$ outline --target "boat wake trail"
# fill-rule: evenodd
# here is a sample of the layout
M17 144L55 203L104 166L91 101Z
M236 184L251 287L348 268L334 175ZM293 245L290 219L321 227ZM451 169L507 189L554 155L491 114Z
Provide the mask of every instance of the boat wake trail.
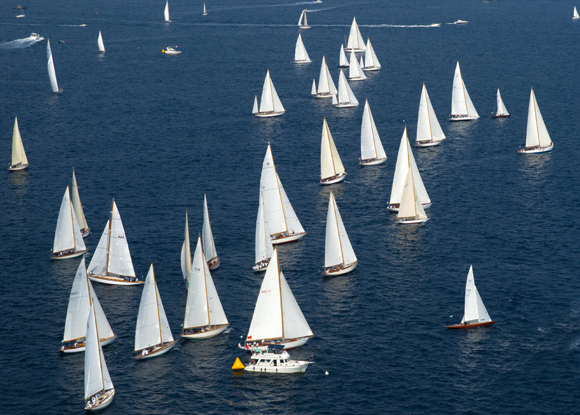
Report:
M23 49L31 46L38 42L39 42L45 39L42 37L34 38L36 37L26 37L28 38L18 39L11 41L4 42L0 42L0 49Z
M398 25L390 24L370 25L363 25L359 24L359 27L381 27L402 28L423 28L440 27L433 24L419 25Z

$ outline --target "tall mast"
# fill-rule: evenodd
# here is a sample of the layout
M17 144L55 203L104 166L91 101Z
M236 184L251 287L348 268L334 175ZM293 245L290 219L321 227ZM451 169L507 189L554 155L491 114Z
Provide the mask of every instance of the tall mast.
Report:
M73 209L70 192L69 193L69 205L71 213L71 220L73 235L73 244L75 252L76 252L76 239L74 229L74 224L73 213L74 215ZM68 190L68 187L67 188Z
M163 341L162 334L159 309L158 298L159 298L157 288L154 269L152 264L151 263L153 281L154 286L155 290L155 296L156 306L158 318L159 333L160 341L160 345L163 345Z
M283 216L284 216L284 220L286 231L288 231L288 227L286 219L285 211L281 194L280 187L279 178L277 174L275 163L272 154L272 162L276 179L276 183L281 203ZM271 146L270 148L270 153L271 151ZM270 143L268 143L269 145L270 147Z
M206 269L207 263L202 248L202 253L201 251L203 262L203 272L204 284L206 303L208 322L208 326L211 326L210 316L209 303L208 295L207 290L207 279L205 271Z
M333 201L333 205L335 221L336 229L338 234L338 238L340 247L342 263L343 265L345 261L344 259L344 255L343 251L342 244L338 222L337 212L336 203L334 196L331 191L331 193Z
M280 274L280 267L278 258L277 257L277 262L278 270L277 268L278 276L279 287L280 297L281 314L282 330L282 337L283 341L285 339L284 324L283 309L282 294L282 290ZM278 252L276 248L276 256L278 256Z
M110 246L111 236L112 226L113 216L114 206L115 202L113 197L112 205L110 213L109 228L108 236L107 253L106 267L106 271L105 275L108 275L109 258L110 254Z

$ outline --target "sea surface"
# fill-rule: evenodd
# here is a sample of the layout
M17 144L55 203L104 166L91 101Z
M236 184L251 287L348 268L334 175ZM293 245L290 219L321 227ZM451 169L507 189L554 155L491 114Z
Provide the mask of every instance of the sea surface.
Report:
M136 272L143 279L153 262L162 299L173 333L180 333L187 296L179 266L185 215L188 210L193 253L197 233L201 231L203 195L207 195L212 228L222 266L212 275L232 329L226 334L201 342L184 342L165 356L145 361L133 360L134 332L142 288L95 285L100 302L118 339L103 349L117 396L103 414L292 414L296 413L413 414L570 414L579 412L580 354L579 204L580 184L580 21L571 20L574 2L566 0L365 0L326 0L322 3L248 0L207 1L208 16L202 17L202 1L170 0L171 24L163 23L164 0L26 1L26 18L16 19L15 3L4 2L0 14L0 159L6 168L10 161L12 128L16 115L31 168L22 172L0 171L0 412L4 414L83 414L84 354L59 354L70 290L79 259L49 260L61 198L75 168L86 218L93 232L85 241L93 254L114 198L122 217ZM261 165L270 142L278 174L307 234L300 242L280 246L281 268L316 337L290 356L317 362L301 375L241 374L230 370L235 358L250 360L236 345L246 336L263 275L252 272ZM405 124L414 141L420 93L424 81L447 139L440 147L412 150L433 205L424 226L400 226L386 209L399 145ZM351 85L361 105L353 109L335 109L328 100L311 99L310 88L325 55L336 83L338 53L355 15L364 38L370 37L383 69ZM334 278L322 278L325 226L329 193L333 191L360 265L353 273ZM489 328L447 332L444 326L461 321L466 277L471 264L479 291L495 325ZM555 146L551 154L521 156L515 151L524 144L531 86ZM367 97L388 158L385 165L359 168L361 116ZM320 187L320 143L325 116L348 174L343 184ZM453 74L457 60L480 120L449 123ZM259 119L251 115L254 94L260 95L267 68L287 112L279 118ZM62 95L51 94L46 67L46 43L49 38ZM293 64L295 42L299 31L313 63L306 65ZM512 118L492 120L497 87ZM311 30L298 31L298 17L306 7ZM99 55L96 42L101 29L107 52ZM169 57L160 52L170 44L183 54ZM33 31L46 39L37 43L25 40ZM451 25L457 19L469 20L467 26Z

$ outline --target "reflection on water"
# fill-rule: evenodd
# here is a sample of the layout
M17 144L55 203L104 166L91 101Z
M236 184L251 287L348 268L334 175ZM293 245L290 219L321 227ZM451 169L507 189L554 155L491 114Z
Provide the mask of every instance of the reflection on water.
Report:
M480 328L465 329L462 333L456 333L462 336L459 342L459 354L457 359L453 363L456 367L459 373L468 372L473 373L477 373L479 364L483 358L482 354L485 350L483 342L488 336L489 330L493 329L490 327L482 327ZM465 382L465 379L461 379L456 386L469 387L469 382ZM486 364L485 359L482 364Z
M30 179L28 170L24 170L20 171L10 172L9 179L10 185L16 195L20 196L25 195L28 193L30 186Z
M352 297L356 291L356 271L339 276L333 277L324 277L322 287L322 292L323 308L333 314L338 315L349 312L353 309L353 302L357 301Z
M384 176L385 172L385 166L390 162L388 158L386 163L374 166L358 167L360 168L357 179L362 185L367 186L376 186L379 182L380 179Z
M476 127L478 123L477 120L473 120L469 121L459 121L449 122L447 127L448 132L447 137L459 138L462 137L468 138L472 135L471 133Z
M517 176L521 179L521 184L525 186L529 185L534 188L538 186L541 186L545 183L547 174L552 165L552 152L547 153L519 155L518 166L518 171L521 173Z
M404 225L396 224L396 214L391 214L390 217L392 221L393 225L391 229L389 240L390 240L390 249L393 253L394 262L400 262L404 263L411 262L422 255L423 247L422 248L423 239L422 235L424 226L429 226L429 222L417 225Z

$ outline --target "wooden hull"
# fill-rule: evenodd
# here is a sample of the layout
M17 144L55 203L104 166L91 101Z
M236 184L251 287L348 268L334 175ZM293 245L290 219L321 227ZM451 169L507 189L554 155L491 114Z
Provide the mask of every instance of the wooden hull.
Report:
M382 164L386 162L387 161L387 157L380 159L374 158L376 159L372 159L360 160L359 164L362 166L370 166Z
M290 340L280 343L275 344L280 344L284 346L284 350L288 350L303 346L307 342L310 337L305 337L303 338ZM263 351L267 351L269 343L262 345L252 345L252 342L248 342L243 345L239 344L238 347L243 350L251 352L254 352L259 350ZM248 346L246 349L245 345L247 344Z
M200 340L209 338L217 336L225 331L230 325L219 325L221 326L216 326L208 330L202 332L198 332L194 334L182 334L181 337L190 340Z
M144 355L140 352L135 357L134 355L134 359L141 360L147 359L160 356L166 353L172 349L176 346L179 340L180 339L178 339L171 342L165 343L161 346L155 348L150 352L148 354Z
M133 281L129 281L125 279L120 277L110 276L105 276L89 275L89 279L94 282L96 282L111 285L140 285L144 284L144 281L138 281L140 280Z
M334 270L331 268L326 268L324 272L323 271L323 275L328 276L336 276L345 274L350 272L356 269L358 262L355 262L355 263L344 266L340 268Z
M449 119L449 121L467 121L479 119L479 116L460 115L451 115Z
M424 219L413 219L407 220L399 219L397 220L397 224L411 225L414 224L420 224L428 221L431 218L426 218Z
M262 118L266 118L271 117L281 116L285 111L281 111L283 112L278 112L260 113L260 112L253 114L256 115L258 117Z
M489 321L491 322L486 322L466 325L462 324L447 326L445 327L448 329L465 329L477 327L493 325L497 321Z
M511 116L511 114L507 114L509 115L499 115L491 116L491 118L506 118Z
M19 164L21 165L13 165L9 166L8 170L11 171L19 171L23 170L28 169L29 165L30 164L23 164L25 165Z
M267 260L267 261L256 263L252 268L254 272L261 272L266 271L270 262L270 259Z
M73 347L65 348L61 347L60 352L65 353L71 353L84 352L85 350L85 342L81 342L80 344L79 342L77 347ZM111 343L116 339L116 335L113 336L105 339L100 339L100 343L102 347L107 345Z
M94 405L89 405L89 403L86 404L84 409L87 411L96 411L101 410L107 407L112 403L115 393L115 389L110 389L112 390L105 391L98 399Z
M306 235L306 231L302 233L294 234L293 235L289 235L285 237L274 239L271 241L273 245L275 245L287 243L299 240L300 239Z
M62 260L75 258L83 255L87 252L86 248L85 250L71 253L59 256L58 254L56 255L53 254L51 257L52 260Z
M330 180L326 179L322 179L320 182L321 185L329 185L339 183L343 181L344 180L347 173L346 172Z
M519 155L520 154L536 154L545 153L551 151L553 148L553 144L550 145L546 147L538 147L540 146L529 148L523 148L518 150Z

